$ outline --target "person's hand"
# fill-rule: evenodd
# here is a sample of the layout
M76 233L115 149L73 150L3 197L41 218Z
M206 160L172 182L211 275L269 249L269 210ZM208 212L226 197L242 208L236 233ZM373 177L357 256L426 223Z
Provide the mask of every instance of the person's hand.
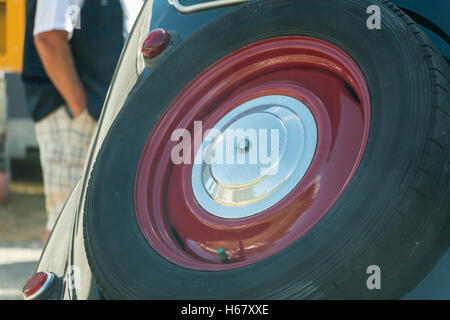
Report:
M53 30L40 33L34 36L34 42L44 67L50 79L64 99L72 114L74 119L83 113L87 106L87 95L84 87L79 77L76 69L71 48L68 42L68 35L67 31L59 30Z
M87 110L87 98L84 94L77 97L78 98L71 102L73 103L68 103L68 101L66 101L66 105L67 105L72 115L73 120L74 119L78 118L81 114Z
M82 107L78 106L76 107L70 107L71 112L74 119L76 118L84 112L87 108L86 106Z

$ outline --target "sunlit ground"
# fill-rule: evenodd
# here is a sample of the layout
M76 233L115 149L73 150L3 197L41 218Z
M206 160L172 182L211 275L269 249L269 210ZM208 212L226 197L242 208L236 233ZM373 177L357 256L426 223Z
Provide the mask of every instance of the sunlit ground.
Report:
M13 180L11 184L11 192L6 202L0 205L0 300L9 299L22 299L22 287L33 273L42 250L42 239L45 229L46 220L44 194L38 158L38 154L36 152L25 159L13 162L11 166Z
M38 182L17 181L13 181L11 185L11 192L9 197L5 203L0 205L0 241L18 241L41 240L44 233L46 220L44 195L42 183Z

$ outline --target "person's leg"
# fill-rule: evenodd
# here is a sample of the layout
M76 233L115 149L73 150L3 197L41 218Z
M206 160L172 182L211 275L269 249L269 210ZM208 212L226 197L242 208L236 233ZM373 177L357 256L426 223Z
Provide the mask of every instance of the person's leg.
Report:
M96 127L96 123L86 112L73 120L68 115L62 106L57 110L36 124L36 132L40 150L41 166L43 171L45 198L46 196L46 207L48 218L46 228L47 230L44 238L45 243L67 198L80 175L84 164L84 160L94 131Z

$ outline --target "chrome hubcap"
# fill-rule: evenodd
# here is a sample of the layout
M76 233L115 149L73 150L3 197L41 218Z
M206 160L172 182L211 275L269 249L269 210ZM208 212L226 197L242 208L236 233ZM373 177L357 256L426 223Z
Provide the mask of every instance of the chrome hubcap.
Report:
M226 218L243 218L262 212L282 200L302 179L312 161L317 143L317 128L313 115L303 103L291 97L280 95L270 95L251 100L239 106L228 113L208 132L200 148L197 152L192 170L192 185L195 198L204 209L215 216Z

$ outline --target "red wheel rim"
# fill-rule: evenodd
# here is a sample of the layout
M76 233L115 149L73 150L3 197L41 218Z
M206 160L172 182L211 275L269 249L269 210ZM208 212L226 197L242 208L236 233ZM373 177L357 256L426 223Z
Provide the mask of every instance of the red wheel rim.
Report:
M335 46L322 40L303 37L279 37L253 43L231 53L206 69L185 87L161 117L152 132L142 153L136 175L135 196L137 221L144 236L155 251L170 261L181 266L198 270L222 270L240 267L266 258L281 250L301 237L317 223L332 207L347 187L359 166L368 139L370 124L370 97L364 77L358 67L347 54ZM237 219L227 219L215 216L204 210L195 199L191 183L192 164L175 165L171 160L171 152L177 142L170 140L174 129L186 129L193 132L193 121L203 121L203 130L209 129L228 112L247 101L267 95L284 95L297 99L307 106L315 118L318 134L316 152L307 172L302 179L289 194L273 206L254 216ZM224 264L218 254L218 249L224 249L230 263ZM193 147L191 154L197 152Z

